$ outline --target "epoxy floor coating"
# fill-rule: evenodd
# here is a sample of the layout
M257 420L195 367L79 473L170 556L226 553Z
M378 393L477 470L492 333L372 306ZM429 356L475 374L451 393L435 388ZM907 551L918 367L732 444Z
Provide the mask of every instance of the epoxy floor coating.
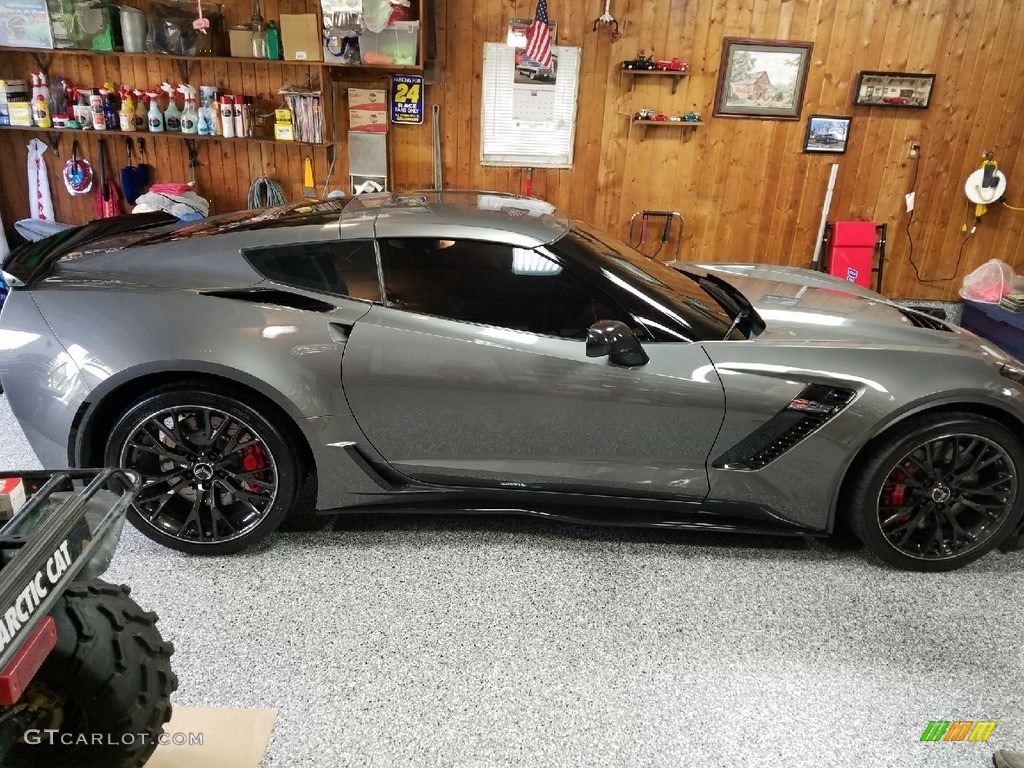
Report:
M860 548L773 538L581 527L525 518L361 515L339 519L330 531L276 534L265 546L233 557L201 558L170 552L127 528L108 579L131 584L137 601L161 615L160 630L177 646L173 662L181 681L175 702L199 706L273 706L282 710L263 768L358 766L698 766L745 767L988 766L995 747L1024 749L1024 553L994 553L960 572L934 575L905 573L886 568ZM930 720L998 720L988 743L919 741ZM38 466L0 396L0 467Z

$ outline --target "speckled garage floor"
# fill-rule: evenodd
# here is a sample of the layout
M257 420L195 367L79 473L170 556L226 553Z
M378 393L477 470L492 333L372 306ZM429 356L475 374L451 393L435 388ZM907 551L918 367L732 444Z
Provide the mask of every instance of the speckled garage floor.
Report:
M750 767L988 766L994 747L1024 747L1023 554L994 553L961 572L932 576L885 569L862 550L780 539L578 527L530 519L360 516L341 519L331 532L278 535L260 549L229 558L195 558L169 552L128 529L109 578L130 583L140 604L160 612L162 632L175 642L180 704L281 708L264 768L359 766L695 766ZM989 743L920 743L926 724L933 719L998 720ZM36 464L0 397L0 466Z

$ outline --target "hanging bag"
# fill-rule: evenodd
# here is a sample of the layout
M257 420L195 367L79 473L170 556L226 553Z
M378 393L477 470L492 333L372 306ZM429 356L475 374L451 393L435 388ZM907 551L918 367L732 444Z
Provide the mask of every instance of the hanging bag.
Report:
M73 140L71 158L65 163L63 174L64 183L70 194L74 196L86 194L91 191L93 184L93 170L89 162L79 156L79 144L77 139Z

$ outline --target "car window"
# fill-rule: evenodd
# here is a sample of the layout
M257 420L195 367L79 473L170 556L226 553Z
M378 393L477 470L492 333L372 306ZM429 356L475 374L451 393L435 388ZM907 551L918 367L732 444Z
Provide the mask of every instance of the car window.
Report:
M246 250L244 254L248 261L260 274L275 282L315 291L378 302L381 298L376 256L372 241L324 241L288 244Z
M537 251L484 241L407 238L382 241L381 254L387 304L396 308L468 322L564 338L585 338L587 328L599 320L618 320L631 323L629 316L606 294Z

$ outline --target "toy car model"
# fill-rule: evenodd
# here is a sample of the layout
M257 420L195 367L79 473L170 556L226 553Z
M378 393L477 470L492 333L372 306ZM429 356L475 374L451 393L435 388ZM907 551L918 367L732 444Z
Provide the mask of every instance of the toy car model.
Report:
M0 716L0 766L74 766L78 768L138 768L154 751L171 712L169 697L178 684L169 664L173 646L161 638L154 613L144 612L130 596L129 587L112 585L96 578L106 570L116 548L126 512L141 485L141 477L128 470L77 470L73 471L0 473L0 489L4 489L5 513L14 515L0 527Z
M653 109L647 108L643 108L636 112L633 117L634 120L654 120L657 112Z
M700 112L693 111L689 111L682 115L682 120L685 122L701 122L702 117Z
M688 63L682 61L678 58L673 58L669 60L665 59L659 60L656 65L656 69L664 71L687 71L689 67Z
M321 514L413 508L519 512L557 519L681 529L756 531L820 537L848 524L879 558L902 569L949 570L978 558L1010 536L1024 514L1024 365L968 332L829 275L774 265L713 263L663 265L540 200L496 193L416 192L244 211L184 224L158 213L98 221L13 250L2 266L11 291L0 316L0 379L14 414L42 463L126 466L146 478L128 517L146 536L193 554L236 552L270 535L289 515L298 526L312 510L300 503L307 487Z
M657 68L652 56L644 56L642 50L635 59L622 61L622 69L639 70L653 70Z

